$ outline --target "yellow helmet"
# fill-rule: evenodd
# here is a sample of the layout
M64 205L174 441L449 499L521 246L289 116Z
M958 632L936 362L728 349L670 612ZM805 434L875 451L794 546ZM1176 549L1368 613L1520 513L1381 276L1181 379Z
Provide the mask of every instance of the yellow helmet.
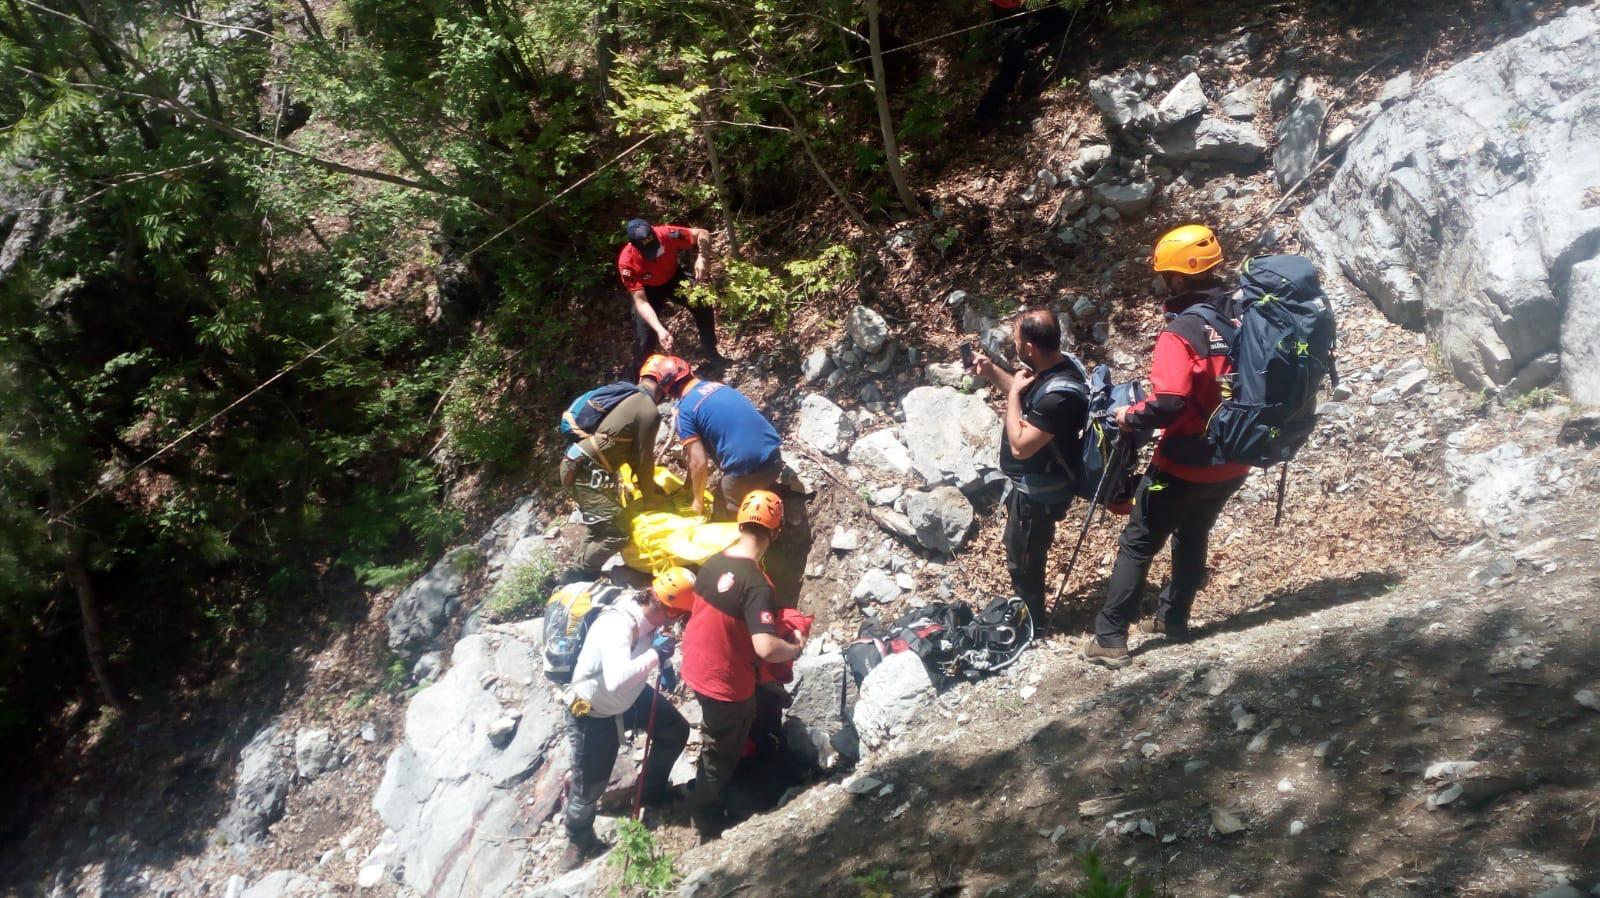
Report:
M1194 275L1208 270L1223 262L1223 254L1216 236L1209 227L1197 224L1187 224L1174 229L1162 236L1156 243L1153 254L1153 267L1155 271Z
M685 567L678 566L667 569L656 575L652 584L652 591L657 601L667 608L687 614L692 610L695 597L695 575Z

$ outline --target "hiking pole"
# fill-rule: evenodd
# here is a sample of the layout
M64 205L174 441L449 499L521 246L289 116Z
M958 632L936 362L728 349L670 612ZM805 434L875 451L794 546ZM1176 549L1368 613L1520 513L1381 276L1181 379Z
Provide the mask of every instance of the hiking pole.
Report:
M652 701L647 723L645 749L636 785L635 794L631 818L635 820L642 820L642 814L644 787L652 746L654 725L656 718L657 702L665 700L658 689L660 678L658 673L652 692Z
M1052 609L1060 602L1064 594L1087 534L1100 507L1100 501L1105 495L1106 480L1112 470L1120 467L1121 457L1127 446L1127 440L1119 435L1116 449L1104 468L1091 500L1073 552L1063 573L1054 598L1051 605Z
M1278 487L1276 507L1274 522L1274 528L1277 528L1281 523L1284 505L1288 467L1288 461L1282 463Z

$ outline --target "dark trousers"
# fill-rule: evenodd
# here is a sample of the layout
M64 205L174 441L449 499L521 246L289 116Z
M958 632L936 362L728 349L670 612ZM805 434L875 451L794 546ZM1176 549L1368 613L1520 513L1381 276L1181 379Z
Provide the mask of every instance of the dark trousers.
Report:
M594 841L593 825L599 802L609 782L618 753L622 728L643 729L649 725L652 701L656 705L650 751L643 774L646 801L658 801L667 794L671 769L686 745L689 733L688 723L670 702L647 686L632 707L621 715L609 717L575 717L568 713L573 752L571 789L565 810L564 821L570 838L576 842Z
M681 272L664 284L656 287L645 286L646 297L659 319L666 319L665 306L670 302L688 309L694 320L699 334L702 350L709 359L717 356L717 340L715 330L715 317L712 307L703 305L692 305L676 294L684 279ZM631 373L636 376L645 359L658 350L659 343L656 333L635 309L632 313L635 328L634 357Z
M999 68L980 99L976 113L979 118L992 118L997 115L1029 67L1035 63L1033 51L1042 45L1062 37L1071 25L1072 15L1061 6L1048 6L1032 12L1003 10L991 7L995 17L1002 20L998 26L1000 49Z
M755 696L736 702L721 701L696 693L702 713L702 741L692 802L692 817L696 829L703 838L717 838L728 824L723 801L728 783L742 756L744 746L756 716L757 702Z
M1042 503L1028 496L1013 485L1005 501L1007 516L1003 539L1007 556L1007 565L1014 593L1025 601L1033 620L1036 634L1042 634L1046 628L1045 587L1048 552L1053 542L1057 523L1065 517L1071 501L1070 497L1054 503Z
M1146 472L1137 489L1130 518L1119 540L1119 552L1108 585L1104 605L1096 618L1095 632L1101 646L1125 646L1130 625L1138 618L1148 568L1169 537L1172 541L1172 576L1159 599L1155 617L1171 628L1186 627L1193 599L1205 582L1209 534L1226 502L1244 483L1244 477L1217 483L1196 483L1182 480L1153 467Z

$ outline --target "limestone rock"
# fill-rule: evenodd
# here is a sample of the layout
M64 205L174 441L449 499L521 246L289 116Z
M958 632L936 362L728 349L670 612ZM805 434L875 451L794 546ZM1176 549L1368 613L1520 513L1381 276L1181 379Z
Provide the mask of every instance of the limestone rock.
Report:
M1142 181L1129 183L1109 183L1097 185L1092 189L1092 195L1095 202L1104 207L1116 210L1122 218L1136 218L1149 209L1155 196L1155 186L1152 182Z
M292 773L284 754L277 745L281 729L274 723L259 731L241 751L232 800L226 813L216 829L218 838L231 845L253 846L263 841L268 827L282 816Z
M1224 115L1237 120L1249 120L1255 118L1258 101L1265 83L1263 79L1253 79L1224 95L1220 102Z
M1207 117L1169 130L1160 137L1158 145L1166 158L1174 162L1211 161L1238 164L1252 163L1261 157L1266 148L1266 141L1253 126L1220 118Z
M456 643L451 666L437 682L415 695L406 709L404 738L389 758L373 805L394 836L395 860L405 886L440 898L504 894L516 880L526 849L520 840L503 838L503 834L533 832L555 812L570 761L561 706L542 680L539 650L540 622L532 621L509 626L491 626ZM493 746L487 733L509 710L502 702L512 702L520 718L512 738L502 747Z
M893 476L904 476L910 473L913 467L912 455L891 428L874 432L858 439L849 449L848 458L851 464Z
M467 548L457 548L449 552L426 574L411 584L384 615L389 633L388 642L391 649L403 654L412 654L429 646L443 631L458 607L463 583L463 568L470 553Z
M1548 353L1560 351L1560 374L1573 400L1600 403L1600 204L1591 192L1600 179L1600 117L1592 113L1600 102L1600 11L1575 6L1544 25L1457 64L1398 98L1347 145L1344 159L1324 192L1300 217L1303 240L1328 270L1340 271L1397 322L1430 333L1452 373L1470 387L1509 384L1531 365L1549 372Z
M334 893L330 884L301 873L290 870L280 870L269 873L243 891L240 898L326 898Z
M1199 115L1206 109L1207 99L1198 74L1191 72L1178 82L1157 106L1157 113L1162 125L1169 126Z
M906 420L904 431L911 458L918 473L930 484L953 483L959 486L981 480L982 472L998 467L1000 430L1000 419L982 398L945 387L925 387L915 388L901 400Z
M307 780L313 780L322 774L339 767L339 758L337 748L330 731L326 729L315 729L298 731L295 739L294 750L296 769L300 777Z
M792 700L785 716L830 733L836 732L846 722L840 705L846 705L855 699L855 688L842 653L834 651L803 656L794 662L794 679L787 687ZM841 692L845 699L841 703Z
M913 492L907 495L906 513L916 532L918 541L925 547L948 555L954 553L964 545L971 531L974 515L973 506L960 490L950 486L940 486L929 492Z
M867 571L860 579L852 590L851 598L864 608L874 604L882 604L894 601L903 591L892 575L881 569L873 569Z
M936 690L928 671L921 658L912 652L902 652L888 656L866 676L861 687L861 693L853 714L855 726L863 744L869 747L881 746L903 731L907 724L936 698Z
M849 314L847 328L851 341L860 352L869 355L877 354L882 348L889 337L887 324L881 315L875 311L864 306L855 306Z
M826 377L834 368L834 363L826 348L822 347L817 347L810 352L802 362L802 378L804 383L812 384Z
M1329 109L1328 104L1318 97L1312 96L1301 99L1277 128L1278 143L1273 155L1274 177L1280 190L1285 190L1296 184L1309 174L1316 163L1321 146L1321 127Z
M1091 99L1102 114L1108 126L1118 129L1130 130L1152 127L1158 120L1158 113L1145 99L1147 87L1141 74L1130 70L1094 79L1088 84Z
M854 427L843 409L819 394L812 393L805 396L802 401L796 434L800 441L827 455L837 455L844 452L855 432Z

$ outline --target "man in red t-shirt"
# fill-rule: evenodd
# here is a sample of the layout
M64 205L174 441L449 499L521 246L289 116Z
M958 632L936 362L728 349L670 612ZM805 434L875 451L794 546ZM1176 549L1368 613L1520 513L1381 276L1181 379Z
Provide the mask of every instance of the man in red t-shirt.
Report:
M1172 543L1172 575L1152 618L1140 627L1145 632L1179 642L1188 638L1188 618L1193 599L1205 581L1209 534L1226 502L1242 485L1251 468L1241 463L1211 463L1205 434L1209 417L1222 401L1222 384L1231 371L1227 343L1211 321L1227 319L1230 293L1218 275L1224 255L1212 230L1200 225L1184 225L1163 236L1155 245L1154 268L1167 284L1171 298L1164 304L1170 320L1156 340L1150 376L1151 393L1144 401L1118 411L1117 423L1123 430L1163 430L1155 455L1135 494L1133 511L1119 541L1119 551L1094 631L1081 648L1085 660L1115 669L1132 663L1127 646L1128 627L1137 619L1149 565L1170 536Z
M694 691L702 713L702 745L691 803L694 824L703 842L717 838L728 824L723 799L727 783L738 763L757 712L757 674L759 663L780 664L797 659L807 639L803 633L788 639L784 637L775 591L760 562L782 528L783 506L778 496L764 489L748 493L738 510L739 542L703 563L695 583L696 602L684 632L682 678Z
M711 246L710 233L703 229L677 225L652 226L649 222L636 218L627 223L627 242L620 251L617 264L621 282L631 296L635 331L634 354L631 370L638 371L644 360L658 351L671 352L674 340L662 323L663 306L670 301L688 308L695 321L707 363L717 368L729 361L718 353L713 309L708 306L691 306L677 293L684 279L678 261L678 251L697 250L693 273L697 282L706 275Z

